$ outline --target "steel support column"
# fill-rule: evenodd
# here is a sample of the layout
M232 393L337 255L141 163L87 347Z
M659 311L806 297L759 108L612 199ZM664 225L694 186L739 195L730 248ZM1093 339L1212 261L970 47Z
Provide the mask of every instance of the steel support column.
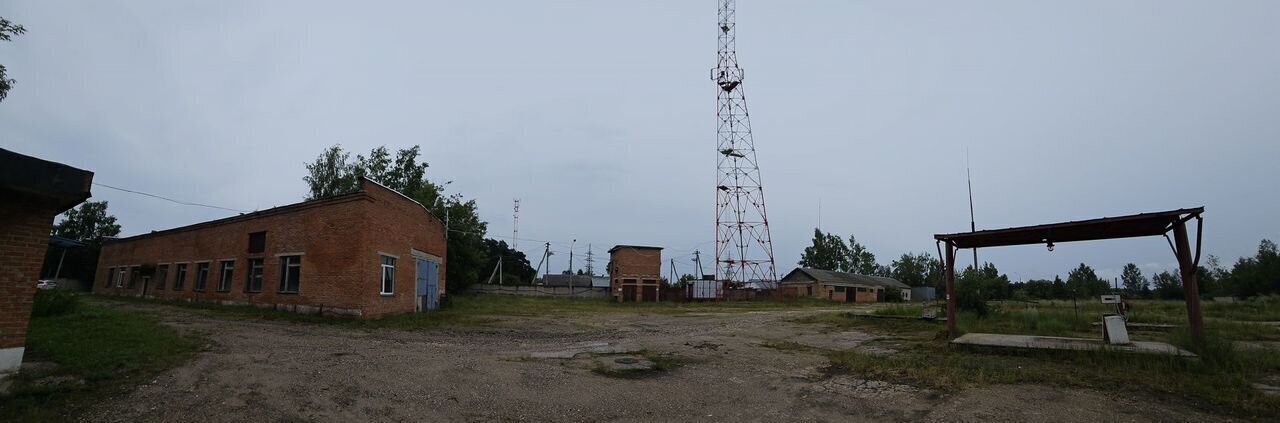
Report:
M1179 221L1173 227L1174 237L1176 246L1175 251L1179 263L1182 282L1187 309L1191 334L1194 342L1199 343L1203 340L1204 334L1203 318L1200 305L1197 271L1197 264L1193 259L1185 221ZM1197 239L1197 245L1201 241Z
M947 309L947 329L949 338L957 335L956 299L955 292L955 256L954 252L955 248L952 243L946 241L945 254L945 258L944 275L946 283Z

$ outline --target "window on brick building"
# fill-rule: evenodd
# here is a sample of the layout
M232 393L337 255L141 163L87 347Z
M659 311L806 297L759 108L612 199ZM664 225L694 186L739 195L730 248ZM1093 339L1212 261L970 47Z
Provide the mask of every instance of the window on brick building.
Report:
M295 293L299 292L301 261L302 256L282 256L280 259L280 275L279 292L288 293Z
M157 269L156 278L156 282L155 289L160 290L164 290L166 284L169 267L169 264L159 265Z
M197 291L204 291L206 287L209 272L210 264L209 262L204 262L202 263L197 263L194 290Z
M176 272L173 287L174 290L181 290L184 288L188 265L189 264L176 264Z
M106 284L105 286L109 288L114 280L115 270L114 268L108 268L106 274Z
M381 294L394 294L394 289L396 258L388 256L381 256Z
M135 289L140 278L140 269L136 266L131 268L127 282L127 289Z
M116 279L116 288L124 288L124 281L126 276L127 270L126 268L122 267L118 269Z
M231 290L234 270L234 260L225 260L220 263L220 277L217 290L220 292L228 292Z
M266 232L264 231L251 233L249 235L249 244L248 253L261 253L265 251L266 237Z
M834 292L841 293L845 292L845 287L843 286L836 286L834 290Z
M263 283L264 263L264 259L250 259L248 262L248 270L246 278L245 292L261 292Z

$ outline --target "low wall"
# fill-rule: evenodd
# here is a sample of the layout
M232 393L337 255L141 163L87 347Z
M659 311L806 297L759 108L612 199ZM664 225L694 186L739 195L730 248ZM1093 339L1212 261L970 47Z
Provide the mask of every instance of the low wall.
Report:
M476 284L471 289L471 293L535 296L550 296L592 298L607 298L609 294L609 287L557 287L522 285L508 285Z

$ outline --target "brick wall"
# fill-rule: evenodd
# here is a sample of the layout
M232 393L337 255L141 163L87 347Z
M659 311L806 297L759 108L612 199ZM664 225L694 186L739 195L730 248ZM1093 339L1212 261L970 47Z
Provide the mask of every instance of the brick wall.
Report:
M366 235L366 252L372 259L364 261L371 267L363 274L373 287L374 296L366 306L366 310L376 315L415 310L417 265L415 255L438 263L438 294L443 297L446 286L445 272L446 238L443 222L416 203L409 201L396 192L371 186L367 191L371 196L373 201L363 229ZM385 296L380 294L380 258L383 253L397 257L397 264L394 294Z
M10 197L0 202L0 349L24 347L37 280L48 245L53 219L56 214L54 207Z
M619 301L643 301L647 290L652 290L655 295L659 289L661 276L661 250L654 248L639 248L620 246L611 250L610 263L611 292L613 297ZM624 293L631 292L631 297L623 299ZM636 288L627 288L626 285L634 285ZM660 296L652 295L654 301Z
M414 310L415 269L412 251L417 250L441 258L440 293L444 292L443 258L446 254L442 223L414 202L394 192L365 181L360 193L292 205L244 216L230 218L106 243L101 252L94 293L143 296L156 298L257 305L294 311L330 314L353 314L368 318ZM296 294L279 290L284 256L301 255L301 277ZM381 253L397 256L396 290L392 296L381 296ZM117 288L118 271L124 267L127 279L135 276L133 269L155 269L146 287L140 280ZM251 259L263 260L262 290L255 292L247 290ZM265 250L260 253L249 253L249 233L266 231ZM222 261L233 262L230 290L219 290ZM204 291L195 290L198 266L202 261L209 264L208 279ZM174 289L179 264L187 267L182 289ZM159 267L169 265L161 282Z

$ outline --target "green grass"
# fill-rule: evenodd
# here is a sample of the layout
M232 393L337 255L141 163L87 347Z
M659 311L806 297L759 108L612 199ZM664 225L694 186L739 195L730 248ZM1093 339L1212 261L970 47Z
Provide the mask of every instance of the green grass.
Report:
M1143 392L1191 404L1207 410L1253 419L1266 418L1280 413L1280 398L1266 397L1249 385L1264 376L1280 374L1280 354L1272 350L1245 350L1237 348L1232 341L1252 339L1275 339L1274 328L1249 323L1212 319L1205 324L1210 336L1203 344L1193 347L1185 328L1167 332L1131 334L1137 337L1167 342L1195 351L1201 356L1193 359L1112 352L974 350L950 347L943 327L938 324L912 320L884 320L860 318L847 314L828 314L796 319L800 322L830 325L893 337L897 340L899 352L886 357L874 356L855 350L826 352L831 361L831 371L852 373L866 378L904 383L947 391L985 385L1029 383L1120 392ZM1089 325L1101 310L1076 316L1074 310L1053 304L1043 304L1044 309L1006 305L997 308L986 319L962 312L957 323L961 330L971 332L1008 333L1101 338L1100 329Z
M895 316L914 317L918 318L922 316L923 306L919 305L903 304L891 304L878 307L871 313L875 315L888 316Z
M301 314L246 305L221 305L212 303L169 300L154 300L131 297L99 296L101 300L167 305L185 308L206 316L232 318L291 321L372 329L385 328L409 330L476 325L494 322L493 316L527 316L572 315L588 313L628 313L679 314L713 312L739 312L815 308L852 307L847 305L820 300L804 300L785 302L776 302L767 300L751 301L684 303L663 302L659 303L617 303L604 299L564 298L498 295L464 295L451 297L449 303L439 310L426 313L405 313L369 320Z
M82 303L75 311L55 316L36 316L31 320L27 340L26 360L48 361L58 365L51 375L79 378L83 383L67 383L48 386L37 386L31 375L20 373L10 393L0 398L0 421L62 421L96 399L115 394L164 370L184 362L204 344L201 336L180 334L150 318L134 313L121 312Z

